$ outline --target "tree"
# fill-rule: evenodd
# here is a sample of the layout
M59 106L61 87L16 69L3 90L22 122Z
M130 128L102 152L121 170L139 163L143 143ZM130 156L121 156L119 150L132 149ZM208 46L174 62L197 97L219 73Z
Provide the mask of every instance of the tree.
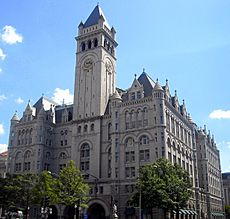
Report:
M25 174L21 175L7 175L7 177L3 180L1 180L1 188L2 194L0 198L3 204L6 211L10 210L12 208L19 208L23 210L27 218L28 211L29 207L29 205L33 203L33 190L37 177L35 174Z
M34 187L33 192L34 196L34 200L33 200L35 204L41 204L41 206L47 207L47 206L58 203L57 190L57 181L48 171L44 171L39 175L38 176L37 181Z
M179 218L179 209L185 207L191 195L191 188L192 186L191 181L187 172L183 170L180 166L176 165L172 165L168 160L162 158L155 162L155 163L143 166L140 170L140 176L138 180L137 187L139 192L134 195L133 202L137 202L139 194L141 190L141 198L142 206L151 209L157 207L163 209L166 217L166 213L173 210L177 212L177 218Z
M230 219L230 206L229 205L225 205L225 209L226 219Z
M64 205L73 207L76 205L80 206L85 206L86 203L88 199L87 195L89 188L88 184L85 183L80 171L75 165L74 161L72 159L67 166L61 170L57 181L57 197L59 201L59 203Z

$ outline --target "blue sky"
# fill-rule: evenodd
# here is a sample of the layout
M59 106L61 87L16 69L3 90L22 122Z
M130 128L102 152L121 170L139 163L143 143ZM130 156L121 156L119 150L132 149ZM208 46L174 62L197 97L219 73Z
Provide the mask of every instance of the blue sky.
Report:
M176 89L181 103L184 98L188 110L198 126L207 125L207 129L213 134L220 150L223 171L230 171L230 93L229 88L230 76L229 72L230 66L230 0L211 0L165 1L147 0L107 1L103 0L99 3L110 25L115 27L119 45L117 49L117 86L126 89L130 86L135 74L140 75L143 68L155 81L157 77L163 86L168 78L171 92L173 96ZM20 117L29 99L33 104L43 94L55 100L60 102L65 94L66 103L71 101L73 93L76 44L74 37L76 36L79 22L86 20L98 1L88 0L65 0L39 0L35 1L27 0L2 0L0 4L0 151L4 151L8 141L9 125L13 113L18 110Z

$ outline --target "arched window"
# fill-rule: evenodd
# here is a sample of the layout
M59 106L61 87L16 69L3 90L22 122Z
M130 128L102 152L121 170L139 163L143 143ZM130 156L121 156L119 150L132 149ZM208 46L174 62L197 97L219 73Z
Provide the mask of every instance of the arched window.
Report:
M130 147L134 146L134 139L130 137L128 137L125 141L125 145L126 147Z
M49 159L50 159L51 155L50 152L46 152L46 158Z
M94 124L92 123L90 127L90 130L93 131L94 131Z
M70 112L68 112L68 121L71 121L72 119L72 113Z
M82 157L86 158L90 157L90 147L88 143L84 143L81 147L80 151L82 152L80 152L81 158L84 158Z
M90 154L90 147L88 143L85 143L81 146L80 151L80 169L81 171L85 171L89 170L89 166Z
M20 159L22 157L22 153L21 152L17 152L16 156L15 157L16 159Z
M108 151L108 178L112 177L111 176L112 170L112 164L111 166L112 161L112 157L111 146Z
M110 122L108 125L108 140L112 139L111 138L111 134L112 124Z
M88 49L91 49L92 45L92 43L89 39L88 44Z
M88 125L86 125L88 124L84 125L84 132L87 132L88 130Z
M94 40L94 47L97 47L98 45L98 41L96 37Z
M65 152L61 152L59 156L59 159L66 159L67 157L66 153Z
M78 133L81 133L81 126L78 126Z
M105 38L104 42L104 46L105 48L107 44L107 40Z
M148 145L149 143L149 137L146 135L142 135L139 140L139 144L142 145Z
M111 46L111 53L114 54L114 48L115 47Z
M31 151L26 151L24 157L25 158L30 158L31 154Z
M82 42L81 47L81 51L85 51L85 42Z

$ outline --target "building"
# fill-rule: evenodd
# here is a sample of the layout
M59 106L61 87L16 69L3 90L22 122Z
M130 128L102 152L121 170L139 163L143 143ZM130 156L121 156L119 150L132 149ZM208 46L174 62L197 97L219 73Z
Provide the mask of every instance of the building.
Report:
M0 178L4 178L6 175L7 158L8 152L6 151L1 153L0 154Z
M223 211L221 183L215 183L220 178L220 169L219 152L212 138L202 130L198 129L188 113L184 102L180 104L176 93L171 95L168 80L162 87L158 81L153 81L147 73L143 70L139 77L136 76L127 90L117 89L116 82L116 30L109 25L100 7L97 4L85 23L80 23L78 27L75 80L74 101L72 105L58 105L43 95L33 106L29 101L21 118L15 113L12 118L9 140L9 155L7 171L13 173L33 172L38 173L44 170L49 170L56 173L65 166L69 160L73 159L91 185L91 197L87 211L89 218L112 218L113 204L117 204L119 218L133 219L139 210L129 207L129 199L135 190L135 185L140 166L153 162L162 157L169 159L173 163L177 163L190 173L193 184L193 195L189 201L187 209L181 209L181 218L216 218L220 218ZM68 215L68 207L62 211L57 209L59 215ZM158 211L153 211L155 218L163 218ZM145 212L144 217L149 219L151 213ZM98 183L95 190L95 179ZM209 158L203 157L205 152Z
M222 173L223 186L224 196L224 205L226 205L230 206L230 172L226 172L228 173Z

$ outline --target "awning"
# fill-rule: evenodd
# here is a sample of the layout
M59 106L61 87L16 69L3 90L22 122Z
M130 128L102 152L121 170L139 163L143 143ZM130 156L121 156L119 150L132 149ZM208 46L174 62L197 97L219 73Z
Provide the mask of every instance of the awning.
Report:
M191 214L189 210L185 209L184 210L188 216L189 215Z
M218 216L223 217L224 215L224 213L220 212L212 212L211 214L214 216Z
M193 210L188 210L192 216L193 214L194 216L194 214Z
M181 214L186 214L185 210L184 209L180 209L179 212L183 213Z

